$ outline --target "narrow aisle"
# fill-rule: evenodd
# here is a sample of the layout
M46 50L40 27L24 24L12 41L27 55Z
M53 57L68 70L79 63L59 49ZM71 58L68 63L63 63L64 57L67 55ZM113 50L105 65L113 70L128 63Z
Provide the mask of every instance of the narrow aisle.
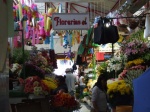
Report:
M81 103L81 107L80 112L90 112L91 108L88 104L84 103Z

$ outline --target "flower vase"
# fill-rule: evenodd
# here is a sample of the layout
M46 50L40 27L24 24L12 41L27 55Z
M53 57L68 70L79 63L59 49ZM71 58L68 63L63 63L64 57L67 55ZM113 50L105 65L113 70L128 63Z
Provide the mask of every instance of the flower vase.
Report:
M121 106L116 106L116 111L114 112L132 112L132 106L127 105L123 105Z
M45 98L45 96L43 95L41 95L29 94L28 99L36 99Z

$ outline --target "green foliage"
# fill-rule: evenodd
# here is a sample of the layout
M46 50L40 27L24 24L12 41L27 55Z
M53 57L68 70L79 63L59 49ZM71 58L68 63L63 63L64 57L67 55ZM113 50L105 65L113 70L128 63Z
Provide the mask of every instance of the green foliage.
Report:
M144 37L144 29L140 29L140 30L136 32L131 35L129 41L131 41L135 39L142 40L144 41L145 40Z
M23 64L23 60L26 61L28 60L30 55L29 51L25 50L24 51L24 57L23 54L22 48L14 48L13 50L12 59L13 63Z
M125 78L123 78L127 84L131 87L133 93L133 80L139 77L144 71L142 69L138 69L136 70L129 70L128 69L127 74Z
M145 61L150 61L150 52L147 52L140 57Z
M97 68L97 72L101 74L105 73L106 71L107 73L107 68L108 64L105 62L101 63Z

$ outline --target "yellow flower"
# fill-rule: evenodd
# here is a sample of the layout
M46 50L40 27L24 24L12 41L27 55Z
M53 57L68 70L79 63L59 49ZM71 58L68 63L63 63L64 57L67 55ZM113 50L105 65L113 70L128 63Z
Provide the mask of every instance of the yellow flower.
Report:
M126 67L128 68L134 65L139 65L143 63L145 61L143 60L139 58L140 59L136 59L132 61L127 62Z
M122 95L129 94L131 93L131 88L126 84L124 80L117 80L109 84L107 84L108 89L107 94L108 92L108 96L109 94L111 98L112 96L112 92L114 95L117 91L118 92Z
M57 88L57 84L51 81L46 80L42 80L45 85L51 90L52 89L56 89Z

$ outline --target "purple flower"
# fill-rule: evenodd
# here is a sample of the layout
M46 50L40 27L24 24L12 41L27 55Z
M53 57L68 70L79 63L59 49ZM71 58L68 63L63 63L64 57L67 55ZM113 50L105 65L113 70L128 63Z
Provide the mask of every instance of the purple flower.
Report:
M126 49L125 52L126 55L130 55L131 51L131 49Z
M135 46L134 42L129 42L128 45L128 47L132 47L134 44Z
M138 53L138 50L134 49L132 50L132 54L134 54Z

